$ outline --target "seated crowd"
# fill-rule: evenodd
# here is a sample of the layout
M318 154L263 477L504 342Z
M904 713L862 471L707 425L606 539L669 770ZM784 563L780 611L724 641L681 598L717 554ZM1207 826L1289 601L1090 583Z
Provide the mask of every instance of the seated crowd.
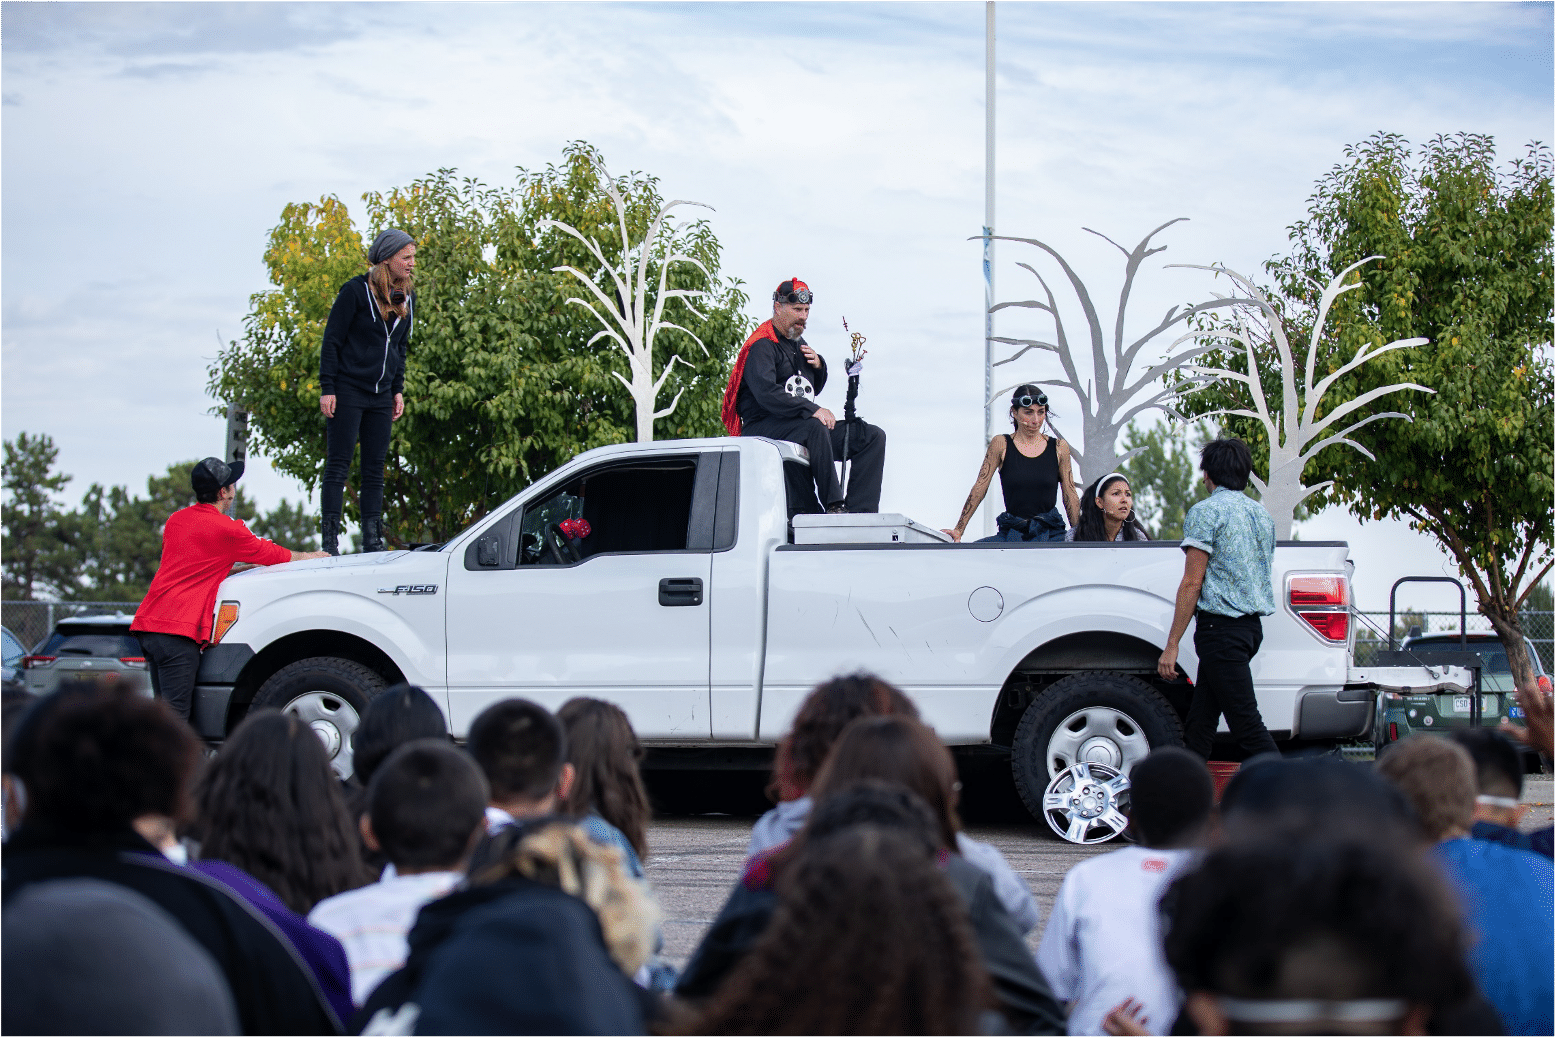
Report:
M1133 768L1128 845L1081 862L1067 872L1047 919L1001 852L961 831L956 761L904 693L863 674L823 683L804 701L776 754L771 792L779 803L755 824L741 877L681 971L664 957L657 896L647 877L649 800L638 767L643 752L624 712L607 702L575 698L555 713L520 698L495 703L472 722L466 746L453 744L441 709L418 687L392 687L371 702L353 741L353 778L340 783L308 725L274 710L255 711L209 762L191 731L166 705L125 684L69 685L39 700L4 702L3 1029L16 1033L789 1033L890 1034L1552 1033L1552 873L1549 832L1523 835L1519 758L1499 733L1415 737L1389 749L1373 768L1324 757L1249 760L1216 801L1204 760L1185 749L1158 748ZM1550 707L1535 704L1529 734L1550 753Z

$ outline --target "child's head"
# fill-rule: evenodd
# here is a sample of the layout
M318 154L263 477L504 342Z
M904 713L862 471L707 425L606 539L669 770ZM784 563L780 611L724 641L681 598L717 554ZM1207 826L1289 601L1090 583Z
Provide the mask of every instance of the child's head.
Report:
M1523 784L1523 766L1517 749L1507 737L1490 728L1472 728L1456 731L1453 740L1470 754L1475 767L1476 795L1474 819L1516 829L1530 807L1520 802Z
M569 760L576 774L563 811L579 818L594 812L621 831L640 856L648 855L646 834L650 811L649 799L639 769L643 751L627 715L618 706L601 700L581 697L569 700L558 710L557 717L565 732Z
M1409 846L1392 846L1377 838L1306 836L1298 838L1261 838L1224 845L1172 886L1162 907L1169 926L1164 942L1165 955L1187 997L1185 1008L1203 1033L1425 1033L1424 1023L1437 1009L1458 1003L1474 990L1464 962L1467 941L1451 894Z
M938 835L943 849L955 852L960 822L957 812L960 784L954 758L932 729L912 717L900 715L860 716L843 730L815 781L812 792L817 803L829 798L835 791L867 779L896 783L913 792L931 808L937 819Z
M571 768L566 764L567 744L563 726L553 714L535 702L514 698L495 703L476 717L468 731L467 748L489 782L491 803L511 812L516 809L526 813L548 812L555 808L557 799L566 796Z
M419 686L401 684L389 688L373 698L362 717L361 723L352 736L354 777L362 787L366 787L377 768L398 747L416 739L449 737L446 718L434 700Z
M1401 790L1414 809L1424 835L1434 842L1466 836L1473 823L1475 804L1475 766L1468 752L1450 739L1429 735L1418 735L1392 745L1377 762L1376 769Z
M1154 750L1132 768L1130 828L1146 847L1161 849L1195 845L1204 838L1213 807L1213 784L1206 764L1199 756L1183 748L1165 747Z
M790 731L778 746L774 766L776 790L783 800L794 799L807 794L833 745L845 727L860 716L903 715L917 719L918 711L910 699L895 687L866 672L832 679L816 687L801 704Z
M461 870L484 829L484 812L488 797L488 787L478 767L467 755L446 742L429 739L409 742L393 752L376 770L368 791L368 813L363 822L363 840L383 853L401 875L436 870Z

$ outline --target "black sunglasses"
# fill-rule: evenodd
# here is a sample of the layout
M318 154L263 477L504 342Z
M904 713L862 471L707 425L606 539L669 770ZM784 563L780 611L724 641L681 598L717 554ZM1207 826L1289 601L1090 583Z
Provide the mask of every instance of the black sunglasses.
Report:
M798 291L786 293L774 293L774 301L784 302L791 305L799 304L808 305L812 304L814 294L808 289L803 289Z
M1048 398L1043 394L1039 393L1036 397L1027 393L1013 399L1012 405L1019 408L1026 408L1035 406L1046 407L1048 403Z

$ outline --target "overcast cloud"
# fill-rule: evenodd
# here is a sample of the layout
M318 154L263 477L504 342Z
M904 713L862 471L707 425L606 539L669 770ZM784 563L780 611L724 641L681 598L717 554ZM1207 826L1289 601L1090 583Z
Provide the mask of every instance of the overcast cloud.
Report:
M614 169L654 172L669 195L710 203L728 272L761 300L776 281L797 273L818 291L811 340L835 359L843 350L842 316L871 340L860 411L891 434L883 507L941 526L953 522L981 455L982 285L976 236L983 221L983 4L8 4L1 6L3 82L3 436L46 431L58 441L72 504L92 481L132 485L180 459L221 452L222 427L203 388L218 341L238 336L249 295L267 287L261 252L284 203L338 195L362 218L361 196L448 166L495 184L559 158L566 141L583 138L600 147ZM1104 309L1116 298L1122 258L1083 226L1130 246L1154 226L1181 215L1136 288L1131 327L1209 292L1205 276L1163 264L1223 262L1246 273L1283 248L1315 180L1369 133L1390 129L1418 142L1460 129L1494 134L1504 156L1552 135L1552 6L1548 4L1003 4L999 5L997 230L1049 240L1072 260ZM1380 607L1397 575L1453 571L1429 542L1401 528L1328 513L1301 527L1302 537L1350 539L1364 607ZM999 246L996 278L1001 299L1027 297L1023 245ZM246 488L264 507L305 491L257 462ZM1039 331L1029 316L1000 317L1002 333ZM1076 404L1056 397L1060 428ZM842 380L822 400L840 409Z

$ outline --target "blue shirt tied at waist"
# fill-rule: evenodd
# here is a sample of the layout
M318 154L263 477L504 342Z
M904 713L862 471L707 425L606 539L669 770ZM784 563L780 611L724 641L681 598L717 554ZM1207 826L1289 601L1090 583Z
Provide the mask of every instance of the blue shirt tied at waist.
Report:
M1264 507L1241 492L1217 486L1210 497L1190 507L1184 521L1181 547L1201 549L1210 555L1197 609L1226 616L1269 615L1276 611L1271 577L1275 540L1274 522Z

